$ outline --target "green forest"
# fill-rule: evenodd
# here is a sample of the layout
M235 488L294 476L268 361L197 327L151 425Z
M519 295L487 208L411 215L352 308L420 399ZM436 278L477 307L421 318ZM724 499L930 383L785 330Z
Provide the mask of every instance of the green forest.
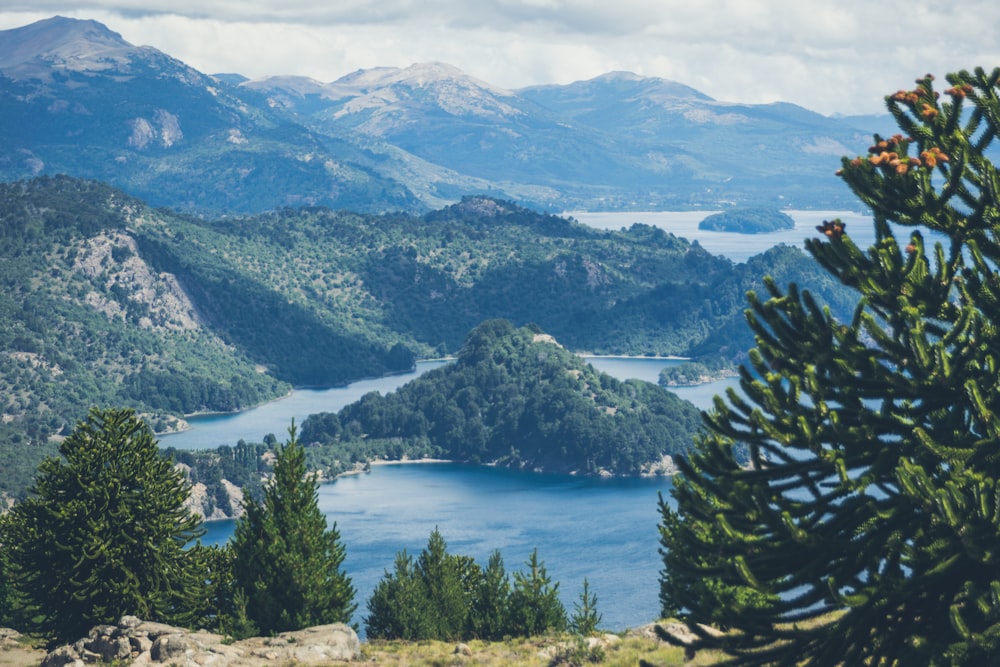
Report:
M991 154L1000 129L1000 68L949 73L943 87L929 74L885 99L901 133L875 137L867 155L843 158L838 175L872 214L876 241L860 249L838 219L823 222L805 246L816 263L785 247L736 266L651 227L602 232L479 197L423 218L356 216L312 209L244 220L194 221L151 210L101 185L67 179L41 179L3 189L5 252L2 331L7 381L4 419L21 452L35 452L57 432L60 454L38 464L34 492L0 517L0 619L51 641L71 641L92 626L131 612L156 621L217 629L233 637L346 620L359 603L343 565L346 546L319 510L306 449L359 458L438 455L531 468L634 473L663 453L678 454L670 501L659 498L660 613L688 630L684 638L657 622L655 634L706 665L991 665L1000 657L1000 474L997 451L1000 440L1000 186ZM236 401L281 390L313 371L260 342L295 334L268 316L289 318L330 339L299 341L316 347L348 335L359 364L403 365L431 351L458 351L455 363L428 373L390 396L370 394L338 413L313 416L282 445L274 444L269 483L249 498L231 546L196 545L201 520L188 511L189 480L157 446L150 423L171 413L140 415L131 408L93 409L71 429L56 409L80 409L69 386L80 377L84 399L136 401L128 377L177 365L193 389L165 393L192 402ZM575 618L553 603L555 589L536 550L512 581L496 556L486 566L452 553L436 530L416 560L401 551L368 601L366 624L375 637L477 638L596 628L598 614L586 582ZM698 356L684 376L739 360L739 386L700 417L656 384L613 381L583 364L573 351L599 345L629 317L671 307L681 310L616 344ZM208 454L216 468L199 476L266 473L265 446L241 444ZM442 223L440 235L462 229L459 254L439 253L402 229ZM448 288L465 311L439 310L424 329L401 292L433 301ZM728 330L727 300L748 286L745 333ZM493 309L535 313L537 323L483 315L474 308L483 293L496 299ZM317 356L321 376L353 372L352 359ZM220 301L246 294L283 296L229 310ZM452 319L463 313L475 321L460 343L451 339ZM586 328L547 328L548 308ZM288 217L272 244L257 236L282 215ZM708 330L685 319L700 299ZM352 243L325 241L323 229L349 221L336 235ZM185 260L200 252L209 268L186 267ZM196 393L197 378L208 378L215 390ZM227 330L239 316L252 335ZM83 200L78 217L59 207ZM199 313L199 304L215 304L221 314ZM261 384L234 382L242 370ZM486 254L470 254L476 233ZM382 274L372 256L397 268Z
M285 209L255 216L202 219L155 209L105 184L60 176L0 185L0 397L0 467L0 494L22 498L36 465L92 406L133 406L159 433L172 429L185 414L243 409L287 393L294 386L330 386L411 368L415 359L455 354L472 328L489 319L503 318L520 327L533 322L571 350L592 353L679 354L734 363L753 345L743 322L744 293L762 287L762 275L807 283L839 313L847 306L843 289L797 248L778 247L738 265L654 227L638 224L617 231L592 229L567 218L531 211L507 202L476 196L423 216L399 214L371 215L317 208Z
M634 475L654 471L663 456L678 454L688 449L700 426L700 414L694 406L654 384L636 380L620 381L595 369L533 325L516 329L508 320L490 320L471 331L455 362L428 372L386 396L373 391L337 413L312 414L302 425L302 442L343 448L342 458L361 460L433 457L476 463L488 463L533 470Z

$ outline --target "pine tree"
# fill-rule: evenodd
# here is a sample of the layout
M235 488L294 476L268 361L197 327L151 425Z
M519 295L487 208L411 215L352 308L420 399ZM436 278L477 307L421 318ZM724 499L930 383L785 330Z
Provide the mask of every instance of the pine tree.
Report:
M510 635L527 637L539 635L552 631L562 631L566 629L567 622L565 609L558 596L559 582L553 584L547 573L544 563L538 560L537 549L534 549L526 564L527 572L515 572L513 589L510 600Z
M463 578L478 576L478 567L472 562L475 572L471 575L463 572L468 566L471 559L447 553L447 543L436 527L430 535L427 546L421 553L417 562L417 568L429 608L433 610L430 620L433 638L444 640L453 640L461 638L465 630L469 606L469 597L466 593Z
M289 429L290 440L278 448L271 483L267 486L262 504L249 499L246 504L246 512L236 525L233 542L235 557L233 568L235 586L245 598L247 616L261 633L269 634L336 622L348 623L356 607L353 601L355 592L350 579L341 569L346 554L336 524L328 530L325 517L318 507L317 482L307 474L304 448L297 442L294 421Z
M481 579L480 568L471 557L448 554L446 542L436 527L430 535L427 546L415 561L403 551L397 554L393 574L387 572L377 585L368 603L369 615L365 618L367 636L380 638L456 640L466 636L472 599Z
M92 409L60 446L61 458L48 458L40 465L31 497L14 507L4 522L4 539L11 582L33 625L29 629L56 640L76 640L97 624L115 622L128 613L145 619L188 625L205 611L204 566L197 550L185 550L185 545L200 534L200 518L190 514L185 505L190 488L183 475L159 451L150 429L130 409Z
M435 638L431 618L434 612L430 606L413 558L404 550L396 554L393 573L386 572L375 588L367 603L368 614L365 618L365 631L368 638L418 640Z
M473 592L470 613L470 635L483 640L496 641L503 639L509 632L510 598L511 592L509 579L506 573L502 556L499 551L493 551L479 581Z
M594 634L603 617L597 610L597 596L590 592L588 579L584 578L582 590L579 603L574 603L574 612L569 621L569 628L573 633L586 637Z
M675 480L676 512L662 503L661 543L664 560L660 597L666 610L679 611L703 637L700 646L721 645L739 664L876 665L991 664L1000 651L1000 451L1000 176L987 156L1000 129L1000 69L951 74L941 97L928 75L886 101L902 133L889 138L877 137L867 156L843 160L840 175L872 214L877 240L867 251L856 246L840 220L826 221L806 247L822 266L859 295L853 320L841 323L794 284L782 291L769 282L770 299L751 297L748 320L757 340L748 367L741 370L741 394L732 392L705 417L710 429ZM714 622L732 629L726 637L712 640L695 623Z

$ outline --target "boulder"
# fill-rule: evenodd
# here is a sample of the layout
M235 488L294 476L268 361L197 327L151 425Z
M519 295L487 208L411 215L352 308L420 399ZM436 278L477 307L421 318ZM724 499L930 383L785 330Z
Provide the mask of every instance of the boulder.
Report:
M332 662L357 660L360 656L360 642L355 631L345 624L333 624L313 627L266 638L258 637L230 643L224 636L206 632L195 632L165 624L143 621L133 616L124 616L117 625L96 625L87 636L74 643L55 649L44 658L41 667L80 667L97 662L113 662L130 667L154 667L173 664L178 667L261 667L275 662L291 664L328 664Z
M78 667L82 667L84 663L81 655L74 650L72 646L63 646L55 649L47 654L41 663L40 667L64 667L69 666Z

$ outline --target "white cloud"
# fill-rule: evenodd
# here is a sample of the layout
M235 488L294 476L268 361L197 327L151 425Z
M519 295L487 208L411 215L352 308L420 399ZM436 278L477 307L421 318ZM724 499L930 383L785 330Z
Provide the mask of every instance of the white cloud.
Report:
M12 0L0 12L0 28L12 28L57 14L101 21L133 43L152 45L205 72L238 72L254 78L274 74L300 74L327 82L360 68L442 60L482 79L505 88L588 79L614 69L678 80L721 100L745 102L790 101L824 113L874 112L882 109L882 98L927 71L941 74L961 68L1000 66L1000 5L990 0L940 2L892 0L842 0L836 3L793 0L536 0L379 0L260 0L172 0L153 7L148 0Z

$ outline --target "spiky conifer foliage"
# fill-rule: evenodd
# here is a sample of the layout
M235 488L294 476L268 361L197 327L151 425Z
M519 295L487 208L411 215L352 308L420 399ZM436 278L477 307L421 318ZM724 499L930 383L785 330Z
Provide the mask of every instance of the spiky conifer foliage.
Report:
M929 75L886 99L902 134L875 141L868 156L844 160L840 175L873 216L877 241L868 249L858 248L840 221L826 222L806 247L827 270L859 294L853 321L840 322L793 284L784 292L771 283L768 300L751 295L748 319L757 343L741 376L741 394L732 392L705 417L710 429L675 481L676 512L662 503L661 541L665 567L660 583L664 611L680 611L708 645L723 646L739 664L876 665L989 664L1000 654L1000 307L1000 176L988 156L1000 126L1000 69L951 74L941 97ZM710 638L694 623L712 622L731 630L724 638Z
M544 562L539 560L536 547L525 563L526 571L513 573L514 578L510 601L510 624L515 634L522 636L535 636L550 632L560 632L565 630L567 626L566 610L558 596L559 582L553 583L547 572Z
M150 428L129 409L92 409L60 446L61 458L48 458L40 465L31 497L14 506L4 523L3 541L17 603L25 606L21 613L35 631L55 640L76 640L96 624L116 622L125 614L183 625L191 623L205 610L204 567L200 550L185 550L187 543L199 535L201 518L191 514L185 505L190 489L185 477L160 453Z
M336 622L348 623L355 609L353 584L342 568L346 550L335 524L328 529L325 516L318 507L317 480L306 472L305 451L296 438L294 421L289 429L290 440L278 449L272 479L265 491L263 502L247 501L245 514L237 523L233 540L233 568L234 588L243 602L240 610L260 633L269 634Z

